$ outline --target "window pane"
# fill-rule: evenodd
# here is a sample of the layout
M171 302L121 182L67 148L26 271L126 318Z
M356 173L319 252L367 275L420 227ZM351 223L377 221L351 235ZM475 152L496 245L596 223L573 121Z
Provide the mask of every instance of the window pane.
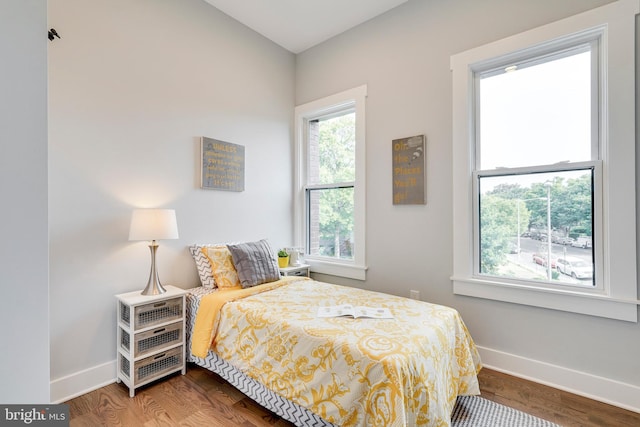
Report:
M598 242L592 242L593 220L593 168L555 172L534 173L518 175L482 176L478 177L480 192L479 229L480 255L480 273L485 275L550 282L556 285L594 286L594 245Z
M353 231L354 227L354 187L314 190L307 190L309 209L309 254L344 259L353 259L354 243Z
M326 119L314 120L309 122L309 184L313 185L322 184L333 184L343 182L353 182L355 178L355 113L351 112L339 116Z
M490 72L480 75L479 86L479 105L480 169L487 170L502 167L519 167L550 164L566 161L591 161L591 119L592 115L591 72L591 52L588 45L576 49L579 53L559 55L550 59L539 59L505 68L501 73Z

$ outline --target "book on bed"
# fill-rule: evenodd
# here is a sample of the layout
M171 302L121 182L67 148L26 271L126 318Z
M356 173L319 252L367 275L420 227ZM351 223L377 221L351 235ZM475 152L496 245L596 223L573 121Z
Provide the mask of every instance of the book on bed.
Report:
M393 319L394 317L388 308L378 307L356 306L349 304L341 304L343 305L320 307L318 310L317 317L327 318L340 317L366 318L389 319Z

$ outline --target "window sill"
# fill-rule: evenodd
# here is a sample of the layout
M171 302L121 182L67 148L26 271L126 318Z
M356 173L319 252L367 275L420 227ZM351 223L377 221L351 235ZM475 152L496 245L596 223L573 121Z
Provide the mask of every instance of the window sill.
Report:
M631 299L614 298L609 296L543 288L522 284L506 283L483 279L460 277L452 277L454 294L507 302L564 311L632 322L637 322L637 306L640 301Z
M311 272L359 280L365 280L367 267L362 265L357 265L353 263L344 262L330 261L324 259L304 257L304 263L311 265Z

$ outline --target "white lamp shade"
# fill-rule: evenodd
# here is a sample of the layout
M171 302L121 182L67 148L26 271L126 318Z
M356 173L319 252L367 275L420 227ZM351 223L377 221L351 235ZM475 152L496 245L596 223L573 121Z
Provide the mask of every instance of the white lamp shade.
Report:
M129 240L145 240L150 241L155 240L174 239L178 239L178 231L175 210L169 209L135 209L132 215L130 227Z

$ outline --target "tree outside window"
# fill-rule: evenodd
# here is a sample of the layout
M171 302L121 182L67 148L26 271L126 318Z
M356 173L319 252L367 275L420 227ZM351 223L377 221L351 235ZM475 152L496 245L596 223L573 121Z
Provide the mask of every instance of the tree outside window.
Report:
M351 112L339 116L309 121L309 184L308 192L309 214L309 254L346 259L353 259L354 197L355 165L355 113Z

